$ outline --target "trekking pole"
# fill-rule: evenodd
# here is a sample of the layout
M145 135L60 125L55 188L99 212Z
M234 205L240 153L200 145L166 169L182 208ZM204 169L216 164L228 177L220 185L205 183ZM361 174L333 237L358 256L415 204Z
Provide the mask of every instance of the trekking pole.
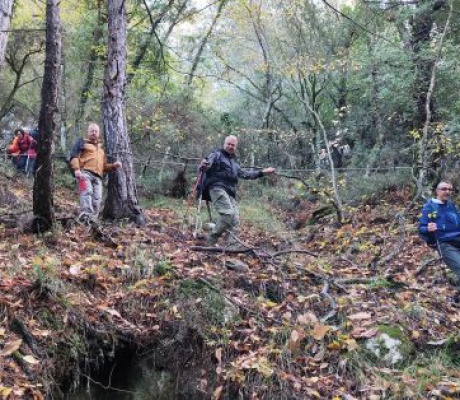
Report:
M195 226L193 234L193 237L196 238L198 232L201 228L201 215L202 199L202 191L200 188L200 191L198 199L197 209L195 221ZM201 182L203 176L203 172L204 171L200 170L196 183L194 186L192 194L193 197L196 197L198 188Z
M30 156L31 155L27 154L26 165L25 163L25 168L24 172L25 172L27 177L29 177L29 170L28 172L29 166L29 160Z
M201 194L198 200L197 210L195 224L195 228L193 233L193 237L196 238L199 230L201 229L201 215L200 217L201 211L202 201L202 197Z
M213 223L211 222L213 222L212 217L211 210L210 206L209 201L206 201L207 210L209 219L209 222Z
M439 239L437 234L437 230L433 232L436 242L436 248L441 259L444 262L443 256L441 248ZM437 213L438 212L434 211L432 213L428 215L431 223L436 223L436 217Z

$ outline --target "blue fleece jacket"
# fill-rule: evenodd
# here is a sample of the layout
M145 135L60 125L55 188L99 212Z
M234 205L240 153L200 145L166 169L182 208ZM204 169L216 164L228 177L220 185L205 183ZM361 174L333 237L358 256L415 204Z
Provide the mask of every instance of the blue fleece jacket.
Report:
M422 214L419 219L419 233L424 240L430 245L436 244L436 240L442 242L449 242L460 236L460 215L452 202L448 201L443 203L437 199L430 199L424 206L422 210ZM437 223L437 232L428 232L427 226L431 222Z

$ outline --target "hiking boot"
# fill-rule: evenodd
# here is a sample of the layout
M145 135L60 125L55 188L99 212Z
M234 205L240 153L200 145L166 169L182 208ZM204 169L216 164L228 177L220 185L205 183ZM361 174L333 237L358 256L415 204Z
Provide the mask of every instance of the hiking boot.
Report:
M455 293L449 298L448 299L450 302L456 305L460 305L460 292L456 291L458 292Z
M209 247L211 247L216 245L218 241L218 238L211 234L212 235L209 235L207 239L206 244Z
M76 222L80 224L89 226L97 222L96 216L93 215L86 212L81 212L76 219Z

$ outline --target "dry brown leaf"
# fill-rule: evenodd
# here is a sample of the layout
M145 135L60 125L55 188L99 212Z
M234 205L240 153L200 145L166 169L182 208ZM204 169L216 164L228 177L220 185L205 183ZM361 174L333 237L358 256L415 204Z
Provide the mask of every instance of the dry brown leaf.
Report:
M213 393L213 399L216 400L220 399L223 391L223 386L220 386L216 388Z
M368 312L361 312L348 316L348 320L349 319L353 321L356 321L366 319L370 319L372 316L372 314Z
M304 326L318 323L318 319L314 313L310 312L307 312L309 313L299 315L296 320L297 324Z
M374 336L378 333L378 329L377 328L365 329L359 328L355 328L350 334L353 338L358 339L370 338Z
M77 264L75 265L70 266L69 271L70 274L75 276L80 274L81 272L82 266Z
M331 329L329 328L331 327L320 324L316 324L313 330L313 337L317 340L323 340L326 333Z
M222 358L222 348L218 348L217 350L216 348L215 355L217 360L220 365Z
M50 331L49 330L45 330L35 329L36 330L32 330L31 332L34 336L38 336L45 337L50 335Z
M6 356L10 355L15 351L19 349L22 343L22 339L17 339L19 340L12 341L7 343L4 348L0 351L0 356Z
M291 351L295 351L299 349L300 347L300 341L303 336L303 335L296 330L293 330L291 333L289 341L289 348Z
M32 356L30 355L27 356L25 356L24 355L23 360L26 362L30 364L37 364L40 362Z

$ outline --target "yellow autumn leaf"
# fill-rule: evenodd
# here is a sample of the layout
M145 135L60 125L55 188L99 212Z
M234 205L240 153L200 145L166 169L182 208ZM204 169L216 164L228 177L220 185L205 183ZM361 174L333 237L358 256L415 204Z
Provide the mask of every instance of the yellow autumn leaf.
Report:
M42 257L38 256L36 256L31 260L33 261L31 261L34 266L42 266L44 265L44 261Z
M6 399L12 392L12 388L4 387L5 386L0 386L0 395L1 397Z
M327 347L329 350L340 350L342 347L341 343L339 343L338 341L334 341L327 345Z
M320 324L316 324L313 330L313 335L314 339L319 340L323 340L326 333L331 329L329 328L331 327Z
M344 342L348 345L347 346L348 351L353 351L359 348L359 346L356 340L354 339L349 339Z
M271 366L271 365L266 357L260 357L256 363L254 363L253 368L255 369L265 377L270 377L273 373L274 372L272 367Z

